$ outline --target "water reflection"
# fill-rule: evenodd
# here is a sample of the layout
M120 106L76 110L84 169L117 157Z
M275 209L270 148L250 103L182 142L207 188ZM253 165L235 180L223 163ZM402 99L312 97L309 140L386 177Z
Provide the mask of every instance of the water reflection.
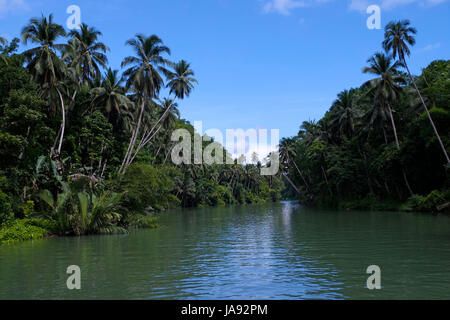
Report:
M162 228L155 230L141 230L132 232L127 236L107 236L51 239L0 247L0 299L251 299L292 299L395 298L400 299L449 298L450 279L446 272L450 263L450 218L416 214L341 212L305 209L292 201L277 204L177 210L162 216ZM67 291L65 269L72 264L80 265L82 272L82 291ZM381 265L383 290L371 291L365 288L367 278L366 267L373 264Z

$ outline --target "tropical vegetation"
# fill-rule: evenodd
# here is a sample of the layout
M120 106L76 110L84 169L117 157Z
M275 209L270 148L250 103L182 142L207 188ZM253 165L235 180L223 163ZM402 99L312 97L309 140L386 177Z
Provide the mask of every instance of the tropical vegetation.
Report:
M31 19L21 32L21 39L27 50L18 54L20 40L16 38L9 42L0 38L0 243L29 239L35 239L50 235L77 235L125 232L132 227L157 227L155 214L169 208L277 201L284 186L280 176L264 177L260 175L261 161L242 163L236 160L233 165L207 164L201 165L173 164L170 157L174 144L171 139L172 131L182 128L188 130L194 140L196 132L189 122L180 118L179 104L191 94L198 83L190 63L184 60L170 61L171 51L158 36L138 34L124 43L133 53L123 59L122 70L114 70L108 64L109 47L101 41L102 32L91 26L82 23L80 29L68 32L49 15ZM224 151L226 158L231 156Z
M385 29L385 39L382 44L383 51L374 54L361 71L372 78L359 87L346 90L338 94L337 98L323 118L318 121L303 122L297 136L283 139L280 144L284 174L291 182L285 196L298 197L304 204L328 206L347 209L403 210L440 211L450 208L449 152L450 144L450 60L435 60L416 77L411 74L406 59L411 53L411 46L415 44L416 29L412 28L409 21L390 22Z

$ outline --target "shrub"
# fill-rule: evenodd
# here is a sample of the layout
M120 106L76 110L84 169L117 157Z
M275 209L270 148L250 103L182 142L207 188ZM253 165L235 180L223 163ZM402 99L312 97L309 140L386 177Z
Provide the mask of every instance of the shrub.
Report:
M164 167L159 169L148 165L138 163L129 167L125 175L120 182L119 190L124 193L123 203L130 211L139 212L160 211L160 210L179 205L179 200L170 194L175 186L171 177L174 173L172 169Z
M438 206L450 201L450 191L444 191L434 190L425 196L417 195L412 197L408 200L407 205L409 207L413 210L429 212L436 211Z
M13 214L10 202L9 196L0 190L0 224L4 222L13 218Z
M51 233L47 228L52 228L52 223L48 221L36 219L23 219L21 220L14 220L3 224L0 231L0 244L4 244L27 240L38 239L42 238Z
M146 216L141 214L132 214L127 217L126 223L128 227L153 229L158 227L159 226L157 217Z

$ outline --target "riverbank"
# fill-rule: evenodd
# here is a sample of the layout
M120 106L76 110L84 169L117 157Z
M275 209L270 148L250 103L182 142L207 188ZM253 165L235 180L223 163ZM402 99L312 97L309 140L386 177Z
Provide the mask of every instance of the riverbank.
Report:
M450 213L450 190L438 191L440 190L435 190L424 196L415 195L404 201L400 201L396 199L381 199L375 196L374 195L359 199L336 200L331 198L324 202L308 203L303 203L304 205L322 208L327 208L335 210L358 211L374 211L407 212L437 213L441 213L445 214Z

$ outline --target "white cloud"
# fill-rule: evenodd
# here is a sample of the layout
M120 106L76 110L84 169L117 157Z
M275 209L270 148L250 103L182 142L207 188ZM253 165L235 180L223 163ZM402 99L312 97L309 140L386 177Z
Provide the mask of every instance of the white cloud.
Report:
M440 48L441 47L441 43L433 43L435 44L430 44L419 50L420 51L428 51Z
M284 15L288 15L292 9L304 7L308 7L311 3L306 1L288 0L271 0L270 2L266 3L264 7L264 11L267 13L272 12L277 12Z
M411 4L416 3L422 6L432 6L440 4L449 1L447 0L350 0L350 9L360 11L365 11L369 6L373 4L380 5L380 7L386 10L389 10L399 6Z
M25 0L0 0L0 16L4 16L4 15L16 10L20 10L28 8L27 7Z
M325 3L334 0L271 0L266 2L263 9L265 13L276 12L285 15L289 15L293 9L308 7L320 3Z

